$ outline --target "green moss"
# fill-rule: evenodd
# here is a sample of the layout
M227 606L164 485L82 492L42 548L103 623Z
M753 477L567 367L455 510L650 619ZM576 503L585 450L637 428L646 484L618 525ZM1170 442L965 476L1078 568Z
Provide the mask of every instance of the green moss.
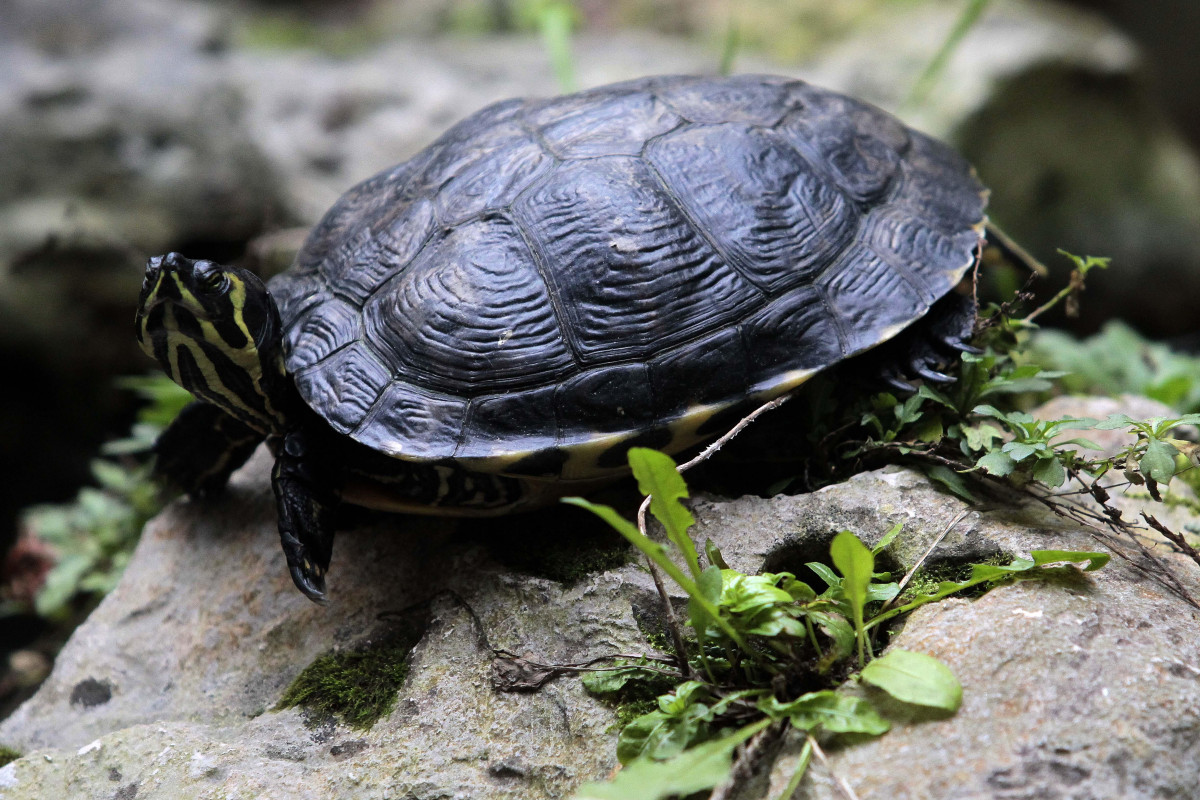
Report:
M330 653L317 658L290 685L274 708L276 711L297 706L312 712L311 718L315 725L330 717L337 717L352 727L365 730L394 709L398 693L408 673L411 641L389 643L379 647Z
M22 757L21 753L14 749L6 746L0 745L0 768Z
M900 599L900 604L908 602L920 595L935 593L942 581L963 582L971 578L972 572L972 565L976 563L997 566L1009 564L1014 558L1013 554L997 551L985 558L965 563L946 563L917 571L906 587ZM974 599L981 596L997 585L996 583L984 583L955 593L953 597L961 599Z

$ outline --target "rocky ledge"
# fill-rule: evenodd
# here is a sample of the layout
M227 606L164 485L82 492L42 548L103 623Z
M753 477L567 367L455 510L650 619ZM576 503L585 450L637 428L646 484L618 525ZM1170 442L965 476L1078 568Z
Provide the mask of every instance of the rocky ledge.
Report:
M226 497L210 506L177 501L149 525L120 586L75 633L40 692L0 726L0 743L25 755L0 770L1 798L550 798L567 796L580 782L602 778L615 769L615 710L585 693L576 676L560 676L533 692L500 692L493 683L493 659L500 648L553 664L650 649L641 631L655 622L658 604L649 578L618 544L585 529L584 512L568 508L487 525L409 518L375 519L341 535L330 580L333 603L319 608L294 591L279 554L265 453L260 453L235 479ZM974 600L948 600L917 610L891 644L932 654L949 664L964 686L964 707L946 720L899 722L879 740L831 749L831 768L865 798L1184 797L1194 791L1200 762L1200 614L1156 580L1134 548L1097 573L999 587ZM694 500L699 538L712 537L733 567L747 571L793 569L825 555L832 535L847 527L870 542L901 521L905 531L891 549L898 568L910 563L966 509L913 472L888 468L806 496ZM311 664L330 654L402 652L412 650L374 724L278 706L290 683ZM944 566L1041 549L1099 550L1090 534L1033 506L966 512L935 550L930 563ZM1195 565L1158 553L1193 596L1200 596ZM815 767L797 797L834 798L827 773Z

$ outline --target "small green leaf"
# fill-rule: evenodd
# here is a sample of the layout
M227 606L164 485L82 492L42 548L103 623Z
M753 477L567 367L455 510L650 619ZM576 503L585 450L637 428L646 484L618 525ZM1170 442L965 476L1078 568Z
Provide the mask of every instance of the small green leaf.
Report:
M705 553L710 565L715 566L721 569L729 569L728 565L725 561L719 548L711 538L706 538L704 547Z
M1157 439L1151 439L1147 444L1145 452L1139 462L1139 469L1145 476L1162 484L1167 484L1175 473L1175 455L1179 452L1174 446Z
M1036 566L1043 566L1055 563L1079 563L1085 561L1089 562L1083 571L1093 571L1101 568L1109 562L1111 554L1099 552L1052 550L1036 550L1031 552L1031 559Z
M990 474L1000 477L1006 476L1012 473L1016 466L1016 463L1012 457L1006 453L1001 451L993 451L983 456L977 460L976 466L984 470Z
M835 566L842 574L842 587L845 598L851 608L853 625L858 639L858 653L859 663L865 663L865 634L863 611L866 602L874 568L874 557L871 552L856 535L846 529L835 536L830 548L831 558Z
M926 475L932 480L942 485L954 495L970 503L975 503L976 499L962 476L945 465L938 464L925 469Z
M962 425L960 428L969 448L973 451L985 450L991 447L992 443L1004 436L1003 432L995 426L989 423L981 423L977 425Z
M702 571L697 581L697 585L703 597L711 603L716 603L721 600L723 584L722 568L712 565Z
M670 457L660 452L646 448L631 448L628 453L628 459L640 491L651 498L650 509L652 514L666 529L668 536L684 556L693 575L698 578L700 571L697 552L688 532L695 521L691 513L681 501L689 496L687 487L674 462Z
M820 562L809 562L805 565L810 569L830 587L840 587L842 582L841 578L828 566Z
M1103 450L1102 446L1089 439L1081 437L1077 437L1069 439L1056 441L1053 445L1058 448L1068 445L1075 445L1086 449L1099 450Z
M608 670L600 670L592 672L585 672L580 675L581 682L588 692L599 695L618 693L624 689L629 683L644 680L658 674L646 668L634 665Z
M963 688L949 668L936 658L920 653L901 650L892 650L865 666L861 674L863 680L881 689L902 702L952 711L957 711L961 704Z
M834 647L826 656L831 659L830 664L834 661L848 657L853 651L855 643L855 633L853 627L840 615L811 610L808 615L812 622L821 628L833 639Z
M931 444L935 444L941 441L945 433L942 419L940 415L936 414L932 414L922 418L915 427L912 435L917 441Z
M641 533L635 525L623 517L611 507L594 503L578 497L562 498L563 503L580 507L590 511L604 520L677 583L722 632L741 647L747 647L743 637L722 618L716 605L706 599L697 585L667 554L664 547Z
M770 696L759 701L758 708L774 720L787 718L795 728L811 732L820 728L833 733L859 733L880 735L889 729L889 723L881 717L872 704L863 698L855 697L830 690L824 690L805 694L791 702L783 703Z
M842 576L842 587L848 602L860 611L866 600L868 588L874 571L874 557L871 552L853 532L845 530L836 535L830 547L831 560Z
M918 389L917 396L932 400L952 411L957 411L957 407L949 397L929 384L922 384Z
M44 583L35 598L35 609L39 616L46 618L55 617L64 612L69 602L75 594L82 578L95 564L94 559L82 554L71 554L60 560L48 574Z
M1021 442L1009 442L1002 447L1002 452L1006 454L1016 461L1021 461L1037 452L1039 448L1037 446Z
M1067 472L1060 459L1056 457L1046 457L1038 460L1031 474L1033 478L1052 488L1062 487L1067 478Z
M903 528L903 523L896 523L880 540L871 550L873 555L877 555L889 546L901 532Z
M714 787L728 778L734 749L770 724L770 719L764 719L724 737L694 746L668 760L658 761L646 758L638 758L631 762L609 783L590 783L579 788L573 796L573 800L661 800L673 796L685 796Z

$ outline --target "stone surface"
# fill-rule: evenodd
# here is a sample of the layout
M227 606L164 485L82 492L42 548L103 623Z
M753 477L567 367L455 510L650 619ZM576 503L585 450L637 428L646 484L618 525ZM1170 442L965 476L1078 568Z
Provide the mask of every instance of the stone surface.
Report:
M646 651L637 622L653 621L656 605L648 577L633 564L587 575L571 586L502 566L524 559L522 530L571 537L585 520L576 509L465 528L440 519L386 518L339 535L330 582L331 606L316 607L292 588L278 549L264 453L236 475L229 497L212 506L177 502L149 526L120 586L74 635L39 694L0 726L0 742L27 754L0 772L0 797L24 800L51 796L208 797L563 797L580 781L601 778L614 767L613 711L584 693L576 677L562 676L533 693L500 693L489 682L494 647L550 663L576 662L607 653ZM865 797L959 798L1188 796L1200 767L1200 614L1119 557L1102 571L1060 580L1003 586L974 601L952 600L921 609L892 638L892 645L929 653L947 661L964 685L964 709L949 719L900 722L880 740L830 751L833 768ZM847 527L872 542L898 521L905 532L887 553L897 569L912 562L965 508L910 471L889 468L807 496L694 501L698 538L713 537L734 568L802 571L805 562L824 558L835 532ZM387 640L407 608L428 607L428 621L394 711L367 731L272 708L291 679L321 653ZM955 524L928 563L945 566L1041 548L1098 549L1093 537L1035 507L969 512ZM1163 557L1193 595L1200 595L1195 565ZM833 797L816 767L798 797ZM489 545L487 530L504 526L507 551Z

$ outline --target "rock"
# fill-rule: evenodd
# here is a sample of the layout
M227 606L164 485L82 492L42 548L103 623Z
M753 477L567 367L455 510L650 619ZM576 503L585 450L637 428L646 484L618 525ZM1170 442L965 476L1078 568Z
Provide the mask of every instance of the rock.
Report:
M579 781L605 774L616 762L606 732L614 711L587 696L576 679L561 679L532 694L497 693L489 681L493 647L538 654L543 660L569 662L640 646L625 591L646 591L620 573L597 575L568 589L550 580L508 572L488 556L484 545L454 538L453 524L433 519L407 521L399 534L394 521L340 538L332 605L318 608L296 592L280 561L266 466L261 457L240 473L224 502L208 507L179 502L149 526L128 571L128 577L77 632L38 697L10 718L1 739L26 752L47 751L33 760L39 775L12 766L14 785L4 797L72 796L85 784L112 794L114 769L123 785L137 785L137 797L172 797L218 785L237 796L339 797L451 795L501 797L559 797ZM271 711L289 683L307 664L326 652L351 650L393 635L406 608L429 606L403 693L391 714L366 732L295 710ZM84 753L75 752L94 740L103 747Z
M604 654L650 650L638 627L654 627L658 604L646 573L629 563L578 576L573 584L528 573L548 538L569 537L588 522L576 508L470 526L436 518L385 518L339 535L330 583L332 605L318 608L293 589L278 548L265 452L234 477L228 497L210 506L178 501L150 524L118 588L74 634L39 693L0 726L0 743L26 754L0 771L0 799L133 794L140 798L171 798L220 789L223 797L563 797L582 781L602 778L615 767L614 710L586 694L571 674L549 680L537 691L508 694L492 687L493 648L543 663L575 663ZM1071 789L1072 796L1137 797L1188 792L1200 767L1200 680L1200 642L1193 634L1200 615L1156 581L1136 552L1084 577L1001 586L975 601L951 600L919 609L892 638L892 646L930 653L947 662L964 684L964 708L948 720L900 721L880 740L829 751L833 769L866 797L1014 797ZM807 496L694 500L698 539L712 537L735 569L805 571L804 562L825 559L832 536L845 527L874 542L897 521L905 531L883 558L899 569L912 562L966 509L913 472L890 467ZM394 708L369 729L276 705L293 678L324 653L349 653L395 640L407 626L416 644ZM1093 536L1035 506L969 512L955 523L928 563L949 566L1041 548L1097 550ZM1159 554L1193 595L1200 595L1196 566ZM819 767L798 796L831 797Z

